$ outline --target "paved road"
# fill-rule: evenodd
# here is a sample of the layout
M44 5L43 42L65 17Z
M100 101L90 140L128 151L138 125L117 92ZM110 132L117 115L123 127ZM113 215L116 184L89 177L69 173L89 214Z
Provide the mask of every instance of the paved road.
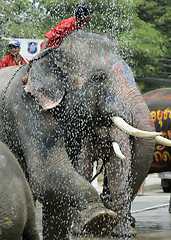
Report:
M135 228L137 232L137 236L136 239L141 240L150 240L148 239L157 240L171 240L171 215L168 210L168 208L170 197L170 193L165 193L160 189L158 190L144 191L144 196L139 197L139 196L136 197L132 205L132 215L135 217L136 221L136 226Z

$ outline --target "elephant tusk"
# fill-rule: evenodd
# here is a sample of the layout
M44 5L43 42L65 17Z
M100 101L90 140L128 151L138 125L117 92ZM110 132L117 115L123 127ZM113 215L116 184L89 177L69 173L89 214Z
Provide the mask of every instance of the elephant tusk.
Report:
M119 144L115 142L112 143L114 151L117 157L118 157L123 160L126 158L122 153L120 149Z
M171 147L171 140L165 138L160 136L156 136L158 137L155 137L156 143L167 146Z
M145 138L146 137L155 137L163 134L159 132L150 132L137 129L126 123L121 117L115 116L111 118L115 125L119 128L127 133L127 134L137 137Z

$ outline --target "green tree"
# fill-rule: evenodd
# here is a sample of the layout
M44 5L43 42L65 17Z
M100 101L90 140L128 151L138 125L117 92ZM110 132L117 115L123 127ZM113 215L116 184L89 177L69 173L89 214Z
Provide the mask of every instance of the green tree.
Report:
M169 1L165 0L151 0L137 1L135 0L137 17L136 26L139 26L139 29L135 29L135 44L136 54L134 55L134 59L137 63L136 68L136 76L147 77L144 79L149 81L147 82L143 81L140 85L142 91L146 91L162 87L171 87L171 83L169 83L170 75L170 63L171 59L170 38L170 34L171 12L171 6ZM138 39L142 38L142 39L138 45ZM151 76L152 78L147 79ZM140 27L139 25L143 25Z
M14 0L6 1L0 0L1 7L0 12L2 20L2 22L3 34L7 37L14 37L27 38L41 36L43 32L42 33L43 28L40 28L40 24L43 14L44 13L37 8L28 0Z
M169 39L171 31L170 27L171 21L171 5L170 1L166 0L145 0L143 1L139 1L139 3L137 6L137 11L138 17L148 23L154 24L157 30L159 30L162 34L167 36Z
M141 77L161 77L165 71L167 77L168 68L160 62L163 59L168 59L171 55L168 47L170 34L170 29L169 25L170 17L170 10L169 1L165 0L103 0L88 0L87 2L92 4L94 10L90 24L86 29L86 31L93 31L102 33L106 33L112 36L115 42L117 42L120 52L128 64L132 66L136 78ZM81 0L10 0L8 1L0 0L1 7L0 10L0 16L2 24L2 33L5 37L26 38L43 38L44 34L54 27L63 19L73 16L74 6ZM148 91L148 85L145 82L140 84L143 91Z

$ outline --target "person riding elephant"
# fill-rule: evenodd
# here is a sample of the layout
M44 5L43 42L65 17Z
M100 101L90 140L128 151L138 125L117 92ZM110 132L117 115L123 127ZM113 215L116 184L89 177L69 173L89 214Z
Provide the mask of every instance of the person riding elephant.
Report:
M52 47L58 48L64 39L68 36L73 32L83 28L85 25L89 23L91 19L91 15L93 11L93 10L90 4L84 3L81 2L76 4L74 12L74 16L63 20L60 22L59 22L57 26L44 35L44 41L43 41L40 46L42 52L44 50L47 48ZM23 80L23 84L26 84L28 80L28 72L27 75L23 77L22 82ZM31 64L32 60L30 63L30 67L31 65Z
M156 139L158 142L161 137L155 131L154 124L149 110L137 88L131 70L117 53L112 39L104 35L77 31L68 36L57 49L52 47L41 52L33 60L32 67L30 68L28 82L22 87L22 77L27 73L27 67L23 67L18 70L2 92L0 109L1 137L4 142L8 142L9 146L17 156L21 164L24 162L27 170L30 184L34 194L43 204L43 222L45 239L58 239L67 224L71 227L71 221L74 217L73 232L88 233L113 234L117 236L131 236L135 234L128 221L131 200L133 199L149 169ZM92 161L98 157L104 159L108 188L111 198L110 202L103 201L105 205L111 209L115 209L120 220L119 227L115 228L118 221L115 213L104 208L97 193L89 182L92 173L91 168ZM122 152L118 152L119 146ZM134 127L142 129L141 131ZM63 223L58 225L59 221Z
M21 237L26 240L39 240L39 236L36 225L36 217L34 204L32 194L29 185L19 164L17 160L7 147L0 141L0 183L1 181L0 188L0 239L5 240L21 240Z
M67 19L62 20L56 27L52 29L47 33L45 34L45 38L43 42L41 44L41 51L45 50L45 49L53 46L57 48L59 47L62 42L64 38L71 34L73 32L79 29L82 29L84 26L85 25L89 23L91 19L91 15L93 11L93 10L90 4L84 3L81 2L76 4L74 12L74 16Z

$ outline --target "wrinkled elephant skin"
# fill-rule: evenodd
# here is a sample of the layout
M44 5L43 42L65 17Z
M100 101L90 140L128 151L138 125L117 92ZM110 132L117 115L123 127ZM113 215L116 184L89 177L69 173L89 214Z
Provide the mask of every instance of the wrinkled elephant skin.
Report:
M23 172L17 160L7 147L0 141L0 202L0 239L5 240L21 240L21 237L26 240L39 240L39 235L36 226L36 217L34 204L31 191L28 184Z
M43 231L44 239L52 240L57 239L68 239L73 229L74 234L78 230L77 234L92 234L92 226L94 226L93 235L100 235L102 228L105 232L109 231L109 225L112 229L118 222L117 215L112 211L105 208L97 192L88 181L78 174L72 165L66 151L64 140L65 129L61 120L65 111L56 108L44 112L40 104L49 108L48 104L54 102L59 104L65 93L66 78L65 74L61 73L55 63L58 59L59 54L53 49L49 49L42 53L40 59L34 61L30 71L31 79L33 79L33 87L29 78L28 85L23 88L22 79L27 73L28 65L18 67L16 72L16 67L4 68L0 70L0 81L5 84L0 84L0 93L1 97L0 104L0 126L1 124L0 134L1 140L8 145L18 160L24 171L28 179L35 199L38 199L43 205ZM61 114L58 119L54 118L55 112L61 110ZM34 93L25 93L32 90L33 88ZM47 87L42 86L46 83ZM56 56L54 59L50 57ZM35 84L37 88L34 90ZM43 96L44 93L48 95ZM73 220L75 224L72 224Z
M97 193L90 184L92 162L100 158L105 162L105 187L102 198L106 206L117 212L120 222L115 229L117 221L115 216L111 226L114 236L125 236L136 235L127 218L130 212L130 205L142 182L148 173L154 149L155 142L153 138L141 138L130 136L124 131L120 130L112 121L114 116L120 117L134 127L152 132L156 130L149 109L138 90L132 73L129 67L116 52L116 48L111 39L104 35L80 32L79 31L66 38L58 49L51 48L44 51L35 57L29 72L28 83L22 88L21 78L26 75L27 65L19 70L2 95L1 104L1 117L0 121L3 125L1 136L3 141L8 141L8 145L16 155L20 162L24 159L32 191L44 204L44 236L57 234L54 230L47 228L46 224L51 227L52 222L58 222L66 219L72 210L66 206L68 204L80 213L78 219L82 225L84 217L91 223L91 216L87 217L86 212L96 213L97 206L101 206L102 212L107 211L101 204ZM115 154L112 145L113 141L118 143L122 152L126 158L122 160ZM76 231L82 232L79 227L75 226ZM112 217L103 218L111 222ZM103 226L102 220L99 229L108 226ZM55 219L49 219L51 215L55 215ZM87 224L84 225L82 229L88 229ZM107 193L111 201L106 200ZM58 210L58 216L54 213ZM58 235L62 227L58 229ZM90 210L84 212L86 208ZM97 213L98 217L102 215Z
M105 205L117 212L120 219L120 224L113 233L115 236L131 235L135 234L129 223L128 218L131 200L133 200L142 182L148 173L155 144L154 139L146 138L147 139L130 137L124 132L117 128L111 121L111 116L120 116L127 122L133 126L142 130L154 131L154 124L147 106L136 86L132 72L125 62L117 55L115 47L111 41L106 36L98 36L95 41L94 35L89 35L90 40L82 36L82 41L79 41L75 47L70 43L70 39L66 39L62 47L64 59L71 59L73 52L77 58L70 62L70 67L66 66L70 77L69 88L65 97L65 110L67 113L66 120L67 151L75 167L80 174L84 175L86 179L90 181L91 175L90 163L101 158L105 163L105 188L103 192L103 197ZM118 159L113 151L112 142L118 142L122 152L126 156L126 160L122 160ZM71 72L74 68L78 70L78 76ZM110 193L110 201L106 201L106 197ZM62 69L65 73L65 68Z

